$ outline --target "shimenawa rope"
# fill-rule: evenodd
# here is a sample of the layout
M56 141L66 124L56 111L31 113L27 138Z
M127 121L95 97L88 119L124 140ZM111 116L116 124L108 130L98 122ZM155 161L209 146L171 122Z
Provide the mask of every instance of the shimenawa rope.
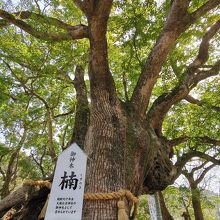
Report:
M134 218L136 218L138 213L138 198L133 195L129 190L122 189L116 192L104 193L85 193L84 195L84 199L87 200L119 200L117 204L118 208L118 220L129 220L125 208L125 204L124 199L125 197L129 200L133 202L134 207L133 214ZM51 188L51 183L47 181L35 181L27 180L29 181L25 181L24 185L29 185L37 187L43 187ZM48 196L47 200L39 216L38 215L38 219L42 219L45 215L46 213L46 209L48 204L48 200L49 196Z

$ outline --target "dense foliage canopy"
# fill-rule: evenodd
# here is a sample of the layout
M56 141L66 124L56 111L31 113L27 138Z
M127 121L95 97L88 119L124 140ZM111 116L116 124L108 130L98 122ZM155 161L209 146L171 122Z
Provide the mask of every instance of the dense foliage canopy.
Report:
M127 163L134 164L124 173L137 173L130 177L138 182L128 180L128 185L122 185L133 190L135 194L163 189L170 184L186 169L185 165L191 163L200 165L204 163L204 170L211 164L220 165L220 125L220 62L219 58L220 52L220 0L176 0L172 1L140 0L91 1L69 0L32 0L8 1L0 0L0 7L0 175L0 186L2 199L25 179L51 179L57 156L75 140L88 154L95 153L91 160L98 161L99 146L103 146L103 160L110 161L107 157L114 158L106 168L106 174L117 164L117 170L121 166L116 154L122 154L129 158ZM168 165L166 173L172 175L162 184L154 184L156 180L161 181L162 167L159 171L154 172L160 162ZM118 183L117 187L101 187L102 190L114 190L122 183ZM171 169L169 158L172 158L174 165ZM101 129L100 134L94 135L97 128ZM149 144L143 137L150 139ZM103 137L113 138L106 141ZM151 128L144 134L145 128ZM96 167L89 164L89 169ZM141 159L142 154L145 158Z

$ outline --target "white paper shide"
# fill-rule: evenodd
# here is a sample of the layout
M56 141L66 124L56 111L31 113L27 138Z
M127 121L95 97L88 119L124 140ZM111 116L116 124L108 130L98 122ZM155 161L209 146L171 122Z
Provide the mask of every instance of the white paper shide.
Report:
M84 189L85 179L87 156L79 147L76 143L74 143L59 155L57 163L54 177L51 191L47 210L45 220L80 220L82 217L82 212Z

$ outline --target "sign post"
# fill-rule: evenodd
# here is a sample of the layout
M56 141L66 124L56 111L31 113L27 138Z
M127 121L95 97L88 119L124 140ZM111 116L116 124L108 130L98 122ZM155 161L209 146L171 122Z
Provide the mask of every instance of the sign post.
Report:
M86 155L75 142L73 144L61 153L58 158L57 162L54 176L47 210L45 220L81 220L82 216L83 197L84 193L85 178L87 157Z
M148 195L148 203L151 219L152 220L162 220L162 216L161 212L160 205L158 197L158 194L156 193L152 195Z

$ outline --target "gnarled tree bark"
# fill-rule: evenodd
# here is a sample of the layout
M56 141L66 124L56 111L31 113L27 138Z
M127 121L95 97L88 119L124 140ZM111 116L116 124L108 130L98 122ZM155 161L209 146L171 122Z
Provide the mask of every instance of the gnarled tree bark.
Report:
M90 45L89 66L88 70L90 81L90 92L91 98L89 123L84 127L80 126L84 113L88 118L88 110L78 105L73 140L77 140L84 149L88 156L86 184L86 192L95 193L101 193L117 191L121 189L127 189L137 196L142 192L152 192L163 189L174 181L178 173L176 167L170 162L168 145L162 134L162 123L171 106L187 96L191 88L201 80L219 72L220 66L219 61L208 71L201 71L195 74L199 66L188 67L182 82L172 90L170 94L165 94L156 100L148 113L146 113L153 88L156 82L162 67L177 38L192 24L199 18L219 4L220 0L211 0L190 15L188 11L190 0L174 0L164 27L144 66L130 100L124 103L119 99L108 63L107 26L113 0L73 0L85 15L88 22L88 26L79 25L72 28L72 32L68 32L69 25L48 17L49 25L58 26L67 31L63 33L50 33L38 31L29 24L7 12L0 10L0 15L3 19L0 23L0 27L4 27L8 24L13 24L37 38L44 40L57 41L88 38ZM117 220L117 210L116 201L111 201L85 201L83 212L83 220ZM86 93L81 93L80 86L85 88L79 67L76 73L75 86L79 102L83 101L87 109ZM23 19L38 17L42 15L23 13ZM130 215L131 204L127 201L127 210ZM219 24L215 24L214 33L219 29ZM207 39L206 43L213 37L212 33ZM79 128L83 135L79 136ZM207 44L202 48L208 49ZM206 59L200 62L205 63Z

